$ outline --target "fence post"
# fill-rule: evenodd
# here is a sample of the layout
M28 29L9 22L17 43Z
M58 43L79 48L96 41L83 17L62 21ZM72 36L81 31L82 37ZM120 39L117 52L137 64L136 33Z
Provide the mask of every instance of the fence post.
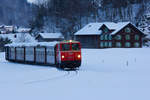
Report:
M15 46L15 59L14 59L16 62L17 55L17 51Z
M26 62L26 48L24 46L24 62Z
M34 46L34 63L36 63L36 48Z
M47 47L45 47L45 64L47 64Z

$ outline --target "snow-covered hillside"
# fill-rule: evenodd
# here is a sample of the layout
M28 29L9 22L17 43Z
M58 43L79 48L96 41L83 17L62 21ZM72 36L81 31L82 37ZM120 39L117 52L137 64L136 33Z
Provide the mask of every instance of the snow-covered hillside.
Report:
M140 49L82 49L82 55L83 59L81 68L77 71L70 71L70 72L59 70L54 67L42 66L34 65L16 64L18 63L7 62L4 58L4 53L0 53L0 99L3 100L149 100L150 98L149 94L150 90L150 61L149 63L150 55L150 48L142 48Z

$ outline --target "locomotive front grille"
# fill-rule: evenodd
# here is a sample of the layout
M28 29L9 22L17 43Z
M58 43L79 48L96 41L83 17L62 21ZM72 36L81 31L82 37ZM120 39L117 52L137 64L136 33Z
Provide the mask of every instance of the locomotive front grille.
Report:
M63 61L62 60L61 65L66 67L69 68L79 67L81 65L81 61Z

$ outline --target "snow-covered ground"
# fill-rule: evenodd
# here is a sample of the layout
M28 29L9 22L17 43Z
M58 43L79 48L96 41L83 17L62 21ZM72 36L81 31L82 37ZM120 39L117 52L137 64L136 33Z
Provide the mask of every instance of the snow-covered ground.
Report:
M141 49L82 49L82 55L83 59L81 68L77 72L73 71L68 72L59 70L54 67L42 66L34 65L16 64L18 63L7 62L4 58L4 53L0 53L0 100L150 100L150 94L149 96L150 90L150 48L143 48Z

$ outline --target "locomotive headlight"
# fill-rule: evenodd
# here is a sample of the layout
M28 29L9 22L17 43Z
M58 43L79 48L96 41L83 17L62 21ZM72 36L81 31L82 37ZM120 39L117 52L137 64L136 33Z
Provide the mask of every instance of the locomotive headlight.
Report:
M81 55L78 55L78 58L81 58Z
M72 40L69 40L69 42L72 42Z
M64 57L66 56L62 55L62 59L66 58Z

